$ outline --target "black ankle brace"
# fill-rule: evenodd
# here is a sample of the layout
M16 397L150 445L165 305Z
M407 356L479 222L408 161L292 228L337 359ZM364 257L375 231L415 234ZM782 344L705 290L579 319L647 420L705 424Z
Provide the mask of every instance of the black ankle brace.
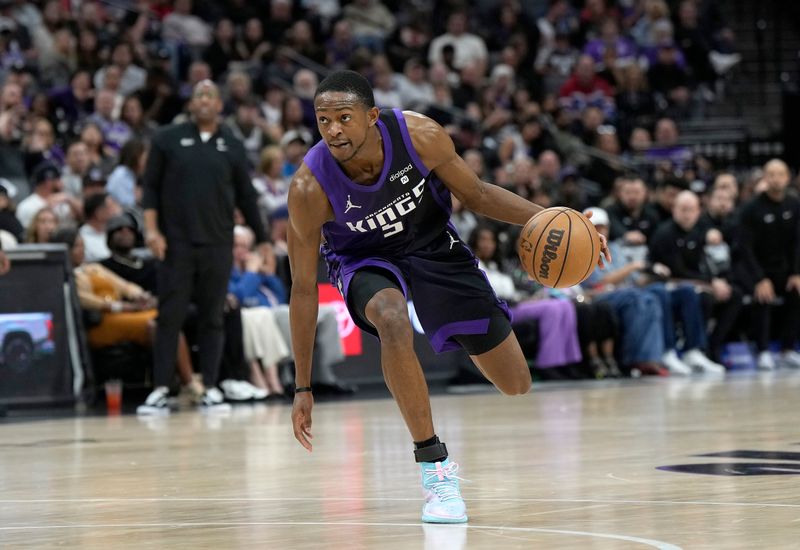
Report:
M426 462L440 462L445 460L448 456L447 448L443 442L438 442L424 447L418 448L414 450L415 460L417 463Z

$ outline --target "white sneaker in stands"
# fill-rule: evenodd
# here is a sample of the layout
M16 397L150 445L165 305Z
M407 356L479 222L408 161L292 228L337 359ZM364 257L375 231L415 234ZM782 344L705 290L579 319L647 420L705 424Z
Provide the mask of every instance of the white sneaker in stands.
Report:
M677 352L673 349L664 353L661 362L667 368L671 375L687 376L692 373L692 369L678 357Z
M683 362L698 371L710 374L724 375L727 371L723 365L716 363L711 360L699 349L693 349L684 353L682 358Z
M148 396L143 404L137 407L137 415L168 415L170 411L168 403L168 399L169 389L163 385L154 389Z
M763 351L759 353L757 361L757 369L767 371L772 371L776 369L776 363L774 358L771 352L767 351Z
M221 391L215 387L207 388L201 400L200 405L201 410L209 412L229 412L233 409L230 404L224 402L224 397Z

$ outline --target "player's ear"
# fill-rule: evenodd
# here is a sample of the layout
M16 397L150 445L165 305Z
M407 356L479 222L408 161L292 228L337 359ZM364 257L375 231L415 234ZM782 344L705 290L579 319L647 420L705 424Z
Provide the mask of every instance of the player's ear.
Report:
M376 124L379 117L379 111L378 107L372 107L367 110L368 126L372 126Z

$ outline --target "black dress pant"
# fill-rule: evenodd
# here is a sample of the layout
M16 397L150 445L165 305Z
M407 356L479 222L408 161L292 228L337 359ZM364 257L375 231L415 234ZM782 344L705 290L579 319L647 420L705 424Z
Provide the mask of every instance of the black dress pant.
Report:
M737 287L733 285L731 296L727 301L721 302L716 302L711 294L703 294L704 298L710 301L706 314L706 319L713 317L716 322L715 326L708 339L708 347L711 354L711 358L716 361L720 360L723 345L728 341L730 333L736 325L743 305L743 292Z
M235 308L226 308L224 316L224 330L225 334L224 351L220 371L220 380L232 379L236 380L249 381L250 375L250 369L245 357L243 338L243 330L241 314L241 309L237 307Z
M774 311L775 306L769 304L753 303L752 314L753 327L758 350L763 351L768 349L770 338L780 338L781 345L784 350L793 349L795 342L800 335L800 296L795 290L787 291L786 286L788 275L779 274L777 275L767 275L773 284L775 295L783 300L778 312ZM774 312L782 316L782 321L778 327L773 327L772 318Z
M197 338L199 350L199 366L205 387L213 387L217 382L224 341L224 306L232 265L232 248L231 244L215 245L196 245L169 242L166 257L159 267L159 309L158 326L154 348L154 382L156 386L170 386L174 376L178 337L193 296L197 309Z

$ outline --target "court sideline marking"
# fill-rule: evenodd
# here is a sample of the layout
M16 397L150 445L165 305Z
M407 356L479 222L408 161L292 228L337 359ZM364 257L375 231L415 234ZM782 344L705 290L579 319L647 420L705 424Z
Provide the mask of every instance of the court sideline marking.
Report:
M225 498L207 497L177 497L173 498L151 497L135 497L129 498L99 497L97 498L48 499L0 499L0 504L51 503L62 503L165 502L264 502L287 501L325 501L329 502L344 501L380 501L395 502L418 501L420 498L402 497L261 497L249 498L233 497ZM503 497L463 498L468 502L529 502L552 503L585 503L633 505L643 504L666 505L730 506L749 507L800 508L800 504L747 502L682 501L671 501L596 499L546 499Z
M61 525L31 526L0 526L0 531L75 529L124 528L182 528L215 527L276 526L341 526L410 527L419 528L426 524L416 523L353 522L211 522L207 523L195 522L181 523L101 524ZM466 528L476 530L493 530L517 532L558 534L599 538L618 540L646 545L661 550L684 550L673 544L656 540L624 535L567 530L539 528L492 526L472 525L466 524ZM445 528L453 528L458 526L447 526L441 525Z

